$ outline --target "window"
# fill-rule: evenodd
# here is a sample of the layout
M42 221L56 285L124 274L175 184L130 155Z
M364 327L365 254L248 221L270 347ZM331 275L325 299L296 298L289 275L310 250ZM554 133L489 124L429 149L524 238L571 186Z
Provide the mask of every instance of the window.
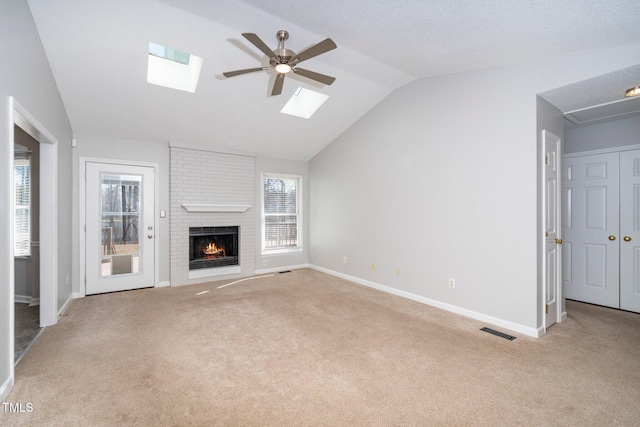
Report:
M31 192L31 158L27 155L21 155L14 158L14 164L15 199L14 228L14 256L31 256Z
M203 61L202 58L194 55L154 43L149 43L148 66L147 82L153 84L184 91L194 93L197 86Z
M302 185L302 177L298 176L271 174L263 174L262 249L263 253L277 253L302 250L301 233L302 226L301 215Z

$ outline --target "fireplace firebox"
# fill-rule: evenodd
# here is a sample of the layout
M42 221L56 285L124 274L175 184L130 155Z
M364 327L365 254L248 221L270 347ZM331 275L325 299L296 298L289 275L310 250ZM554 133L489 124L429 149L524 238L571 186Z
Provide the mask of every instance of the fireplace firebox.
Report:
M223 227L189 227L189 268L190 270L239 265L238 249L239 245L239 226L227 226Z

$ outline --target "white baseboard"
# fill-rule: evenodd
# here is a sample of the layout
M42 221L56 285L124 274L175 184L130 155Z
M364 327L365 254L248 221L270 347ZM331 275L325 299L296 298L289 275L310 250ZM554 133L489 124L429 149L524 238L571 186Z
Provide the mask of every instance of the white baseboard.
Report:
M10 377L5 380L5 381L0 388L0 402L4 402L7 398L13 387L13 379L14 378Z
M379 290L438 308L497 326L535 338L539 338L542 334L540 330L497 318L442 302L424 297L404 291L352 276L314 265L310 265L310 268L322 272L353 282Z
M155 287L159 288L164 287L169 287L171 286L170 281L162 281L164 282L159 282Z
M73 294L69 296L69 297L58 312L58 317L62 315L63 315L71 301L74 299L74 295Z
M274 273L281 272L289 270L294 270L299 269L308 268L311 266L308 264L299 264L297 265L286 266L280 267L276 267L272 268L255 270L255 275Z
M29 296L21 295L15 295L15 301L16 303L27 304L30 306L40 305L40 298L33 298Z
M85 296L85 295L79 292L75 292L73 293L72 294L72 298L75 299L80 298L84 298Z
M30 296L20 295L15 295L15 302L18 303L24 304L28 304L30 303L32 299Z

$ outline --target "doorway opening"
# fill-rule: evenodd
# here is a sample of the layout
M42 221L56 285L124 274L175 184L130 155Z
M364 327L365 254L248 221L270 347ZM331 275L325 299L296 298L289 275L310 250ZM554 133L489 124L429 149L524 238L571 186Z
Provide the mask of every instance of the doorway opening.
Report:
M14 300L14 314L15 318L14 329L14 360L16 365L26 353L42 330L40 319L40 285L39 210L40 200L39 193L40 155L39 142L18 126L14 124Z

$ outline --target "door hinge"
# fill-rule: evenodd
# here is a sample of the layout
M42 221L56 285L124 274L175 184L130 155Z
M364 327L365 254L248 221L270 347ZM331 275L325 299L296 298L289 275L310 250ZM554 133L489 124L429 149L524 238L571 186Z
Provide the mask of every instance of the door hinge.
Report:
M547 237L548 239L549 235L549 232L547 232L549 231L545 232L545 237Z
M548 155L545 155L545 160L544 158L545 164L546 165L548 165Z
M550 313L549 312L549 307L547 303L545 306L546 314Z

